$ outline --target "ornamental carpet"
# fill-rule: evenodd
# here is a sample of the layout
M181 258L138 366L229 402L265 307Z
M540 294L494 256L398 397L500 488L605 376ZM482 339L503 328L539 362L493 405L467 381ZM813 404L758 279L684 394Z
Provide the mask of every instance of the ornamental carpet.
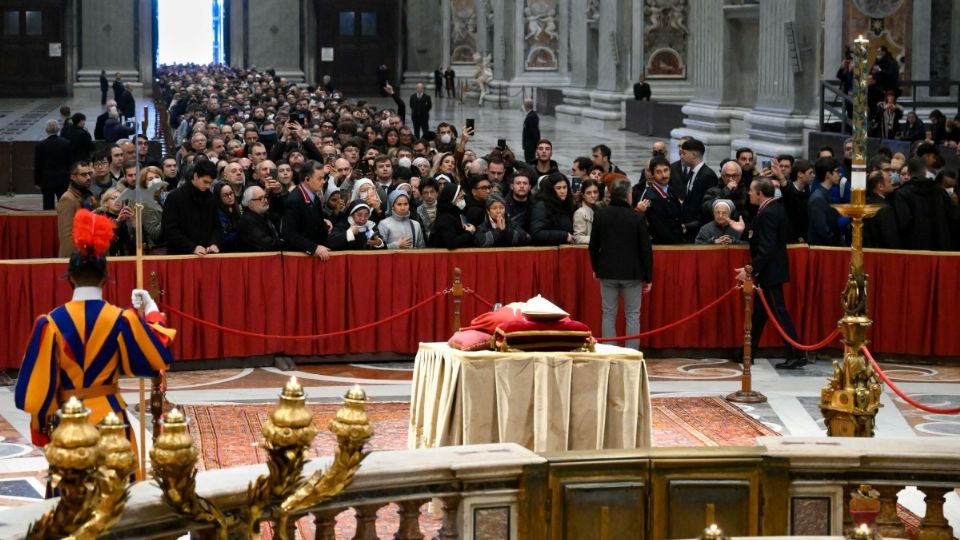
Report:
M753 446L756 436L776 436L776 432L719 397L652 397L654 446L681 447L710 446ZM200 453L199 470L215 469L266 462L266 453L256 445L261 438L261 427L276 404L259 404L213 405L183 405L182 410L191 420L190 429ZM367 445L369 450L377 451L406 449L409 414L409 403L368 401L367 412L374 428L374 435ZM337 403L308 404L319 432L307 456L331 455L335 446L335 438L326 427L341 405ZM392 538L399 526L398 507L393 503L378 511L377 530L380 538ZM434 538L440 527L441 514L429 512L429 505L425 504L420 522L425 538ZM336 538L353 538L356 526L352 508L337 516ZM314 538L313 517L307 516L297 522L299 538ZM274 537L265 525L263 531L265 540Z

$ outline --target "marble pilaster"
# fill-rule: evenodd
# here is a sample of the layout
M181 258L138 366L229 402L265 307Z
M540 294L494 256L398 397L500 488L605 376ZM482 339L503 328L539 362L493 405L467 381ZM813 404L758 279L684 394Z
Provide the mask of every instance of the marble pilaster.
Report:
M134 95L139 99L145 92L149 94L152 80L153 22L150 0L75 0L75 16L72 20L76 28L75 36L78 47L73 56L75 61L71 79L73 95L99 99L99 78L101 69L105 69L111 82L117 72L121 73L124 81L134 84Z
M274 68L279 76L298 82L304 80L304 73L301 63L301 51L302 39L300 22L303 17L301 2L296 1L285 2L247 2L246 6L249 11L246 15L248 21L245 44L246 50L247 67L254 66L260 69Z
M911 61L909 78L915 80L930 80L930 36L928 31L919 31L920 28L930 28L932 13L931 0L914 0L912 17L914 28L910 50ZM917 87L916 92L918 98L926 99L930 96L929 87Z
M432 88L434 70L440 65L445 63L442 47L438 47L437 38L434 32L416 31L423 26L423 21L435 19L437 6L431 2L416 0L406 1L404 12L405 18L404 22L405 30L401 34L406 50L406 64L403 76L403 96L413 91L416 84L421 82Z
M723 101L724 96L725 52L727 41L727 25L723 3L710 0L689 0L689 32L687 76L691 79L694 89L694 98L681 109L685 115L684 126L671 131L672 146L676 146L676 140L685 135L694 137L703 142L707 149L706 160L714 164L730 153L730 109ZM756 6L745 6L741 9L756 9Z
M575 1L570 8L570 21L566 40L568 44L570 69L568 74L569 84L563 88L564 102L556 107L555 113L558 118L574 123L579 123L584 109L590 105L590 96L588 87L596 84L597 74L597 66L594 60L598 55L596 44L592 41L591 36L596 33L599 19L599 2L592 5L589 1L584 4Z
M774 157L779 154L804 155L802 128L813 100L810 92L797 92L797 88L808 88L817 80L818 74L815 68L812 51L815 47L802 41L815 33L808 31L818 26L816 12L797 0L771 0L760 3L758 77L756 105L744 116L748 125L745 138L732 140L732 147L750 146L759 159ZM801 70L798 74L794 72L789 42L784 36L784 27L787 22L793 23L798 42Z

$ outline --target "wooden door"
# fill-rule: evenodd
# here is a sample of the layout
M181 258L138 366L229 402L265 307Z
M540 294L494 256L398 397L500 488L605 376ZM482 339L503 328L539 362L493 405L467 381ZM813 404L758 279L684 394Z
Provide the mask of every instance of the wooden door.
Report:
M63 9L58 1L45 1L7 0L0 3L0 48L3 52L0 56L0 97L53 97L66 95L65 55L69 52L65 48L63 26Z
M398 5L399 0L331 0L318 2L318 13L317 82L321 81L323 75L330 75L335 88L350 96L373 95L379 94L378 81L378 67L382 64L387 65L390 82L396 85L396 78L400 71L396 65L398 41L397 28L399 10ZM328 60L332 52L333 60Z

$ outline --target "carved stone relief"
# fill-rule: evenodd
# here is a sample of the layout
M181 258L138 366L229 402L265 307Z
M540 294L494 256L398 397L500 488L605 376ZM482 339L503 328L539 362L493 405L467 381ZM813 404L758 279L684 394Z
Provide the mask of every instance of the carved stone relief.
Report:
M474 0L451 0L450 4L451 10L451 30L450 34L451 42L450 46L451 54L450 63L455 64L473 64L473 56L476 51L477 17L477 13Z
M527 0L524 13L525 69L533 71L553 71L558 69L557 53L559 44L559 36L556 0Z
M644 37L645 47L645 75L650 78L670 78L679 79L686 78L686 56L689 33L687 25L687 0L645 0L645 33Z

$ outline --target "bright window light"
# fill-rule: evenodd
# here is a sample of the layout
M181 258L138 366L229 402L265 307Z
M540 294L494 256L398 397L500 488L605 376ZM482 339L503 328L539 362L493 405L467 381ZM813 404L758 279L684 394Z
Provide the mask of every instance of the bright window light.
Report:
M158 0L158 64L190 63L207 64L214 60L213 0Z

